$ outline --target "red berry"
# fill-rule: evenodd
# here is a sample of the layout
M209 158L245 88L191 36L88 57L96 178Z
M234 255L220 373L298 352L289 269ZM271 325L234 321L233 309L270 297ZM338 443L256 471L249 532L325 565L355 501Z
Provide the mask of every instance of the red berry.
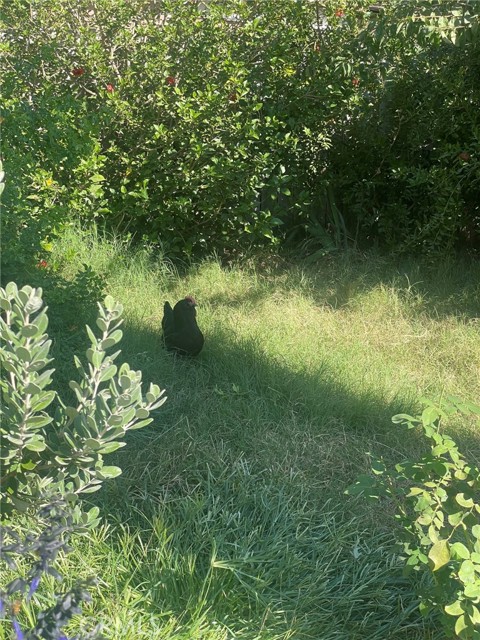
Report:
M74 77L78 77L82 76L85 72L85 69L81 67L77 67L79 68L73 68L71 72Z
M175 77L171 76L168 76L166 79L166 83L170 86L174 86L176 85L176 81Z
M343 10L338 10L336 11L335 12L335 16L338 17L343 17L345 14Z
M352 77L352 84L354 87L358 87L360 83L360 81L359 79L354 77L353 79Z
M37 264L37 268L47 268L48 264L46 260L42 259Z
M471 158L470 154L467 152L462 152L458 154L458 157L462 160L466 162L468 162Z
M106 91L110 93L112 93L114 92L114 88L113 84L109 83L107 83L106 87Z

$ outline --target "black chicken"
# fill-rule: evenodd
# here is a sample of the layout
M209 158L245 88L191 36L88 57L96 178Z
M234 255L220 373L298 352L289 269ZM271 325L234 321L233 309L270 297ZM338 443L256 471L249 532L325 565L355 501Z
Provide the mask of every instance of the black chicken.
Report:
M183 355L195 356L199 354L204 344L204 337L197 324L196 317L196 303L193 297L188 296L177 302L173 310L169 302L165 302L164 307L164 315L162 320L163 338L165 346L168 350Z

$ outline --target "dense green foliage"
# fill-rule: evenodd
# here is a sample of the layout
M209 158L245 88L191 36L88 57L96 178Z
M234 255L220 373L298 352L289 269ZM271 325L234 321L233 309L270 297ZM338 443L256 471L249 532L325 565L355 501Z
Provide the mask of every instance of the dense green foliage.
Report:
M404 414L396 415L392 421L406 425L410 430L420 424L431 445L429 453L411 461L403 461L390 470L382 460L377 460L372 467L375 477L364 475L347 491L351 494L363 494L370 499L387 498L395 502L405 541L402 548L407 570L425 571L432 575L432 581L420 591L421 611L427 613L434 610L439 613L450 637L473 639L478 637L480 625L480 506L478 499L480 484L480 468L468 463L451 437L440 431L441 420L458 411L480 415L480 406L451 397L440 409L431 404L417 418Z
M479 141L479 30L473 2L389 1L379 13L370 12L367 0L352 0L345 9L332 0L322 2L222 0L199 2L125 0L83 0L74 7L64 0L26 3L14 0L2 12L5 34L1 46L6 63L2 72L4 162L9 179L3 216L4 262L27 261L71 220L103 220L107 225L162 244L170 255L188 255L287 239L311 253L358 242L378 242L399 250L446 251L463 242L478 243Z

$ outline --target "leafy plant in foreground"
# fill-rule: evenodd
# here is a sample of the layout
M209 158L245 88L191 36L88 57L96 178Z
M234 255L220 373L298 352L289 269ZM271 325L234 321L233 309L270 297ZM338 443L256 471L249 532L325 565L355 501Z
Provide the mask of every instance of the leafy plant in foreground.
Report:
M40 506L34 517L41 529L38 533L30 532L22 537L14 527L0 526L0 559L15 573L22 575L22 566L26 561L29 566L26 577L16 577L0 590L0 616L9 618L17 640L68 640L63 630L73 616L81 613L80 603L92 600L86 588L93 581L74 584L68 591L56 596L56 603L47 609L38 613L33 627L27 631L17 618L24 604L18 595L28 603L37 590L44 575L50 575L59 580L63 578L52 566L61 551L67 554L70 550L67 544L69 536L75 531L71 509L61 497L56 496ZM98 637L99 626L91 632L82 636L82 640L93 640ZM69 640L81 640L78 636Z
M395 501L398 519L402 525L403 551L407 571L413 570L429 574L431 580L419 592L422 613L437 611L448 633L464 639L480 639L480 468L467 462L452 439L440 431L441 419L456 412L480 414L480 406L451 397L441 408L429 405L418 418L403 414L394 416L393 421L412 429L420 425L431 446L430 452L418 460L399 463L392 469L387 469L382 459L371 466L375 476L363 475L346 492L352 495L361 494L370 499L389 498Z
M128 430L144 427L152 421L150 413L162 405L166 399L157 384L151 384L144 398L141 388L142 372L131 370L127 362L118 367L113 363L121 352L106 353L122 339L122 306L109 296L100 304L97 325L100 330L99 337L87 326L90 347L86 350L87 366L75 355L75 363L79 373L79 381L69 382L77 401L72 405L65 405L54 390L48 390L55 369L47 368L51 361L49 354L51 343L46 332L48 321L42 298L42 290L26 286L20 289L12 282L0 290L0 302L2 313L0 320L0 361L3 373L0 383L2 396L0 438L2 471L0 476L3 517L8 516L14 510L25 511L47 490L62 494L69 501L74 502L79 494L90 493L99 489L104 480L118 476L122 472L119 467L105 465L104 456L126 445L121 439ZM98 507L82 515L83 524L91 524L97 519Z

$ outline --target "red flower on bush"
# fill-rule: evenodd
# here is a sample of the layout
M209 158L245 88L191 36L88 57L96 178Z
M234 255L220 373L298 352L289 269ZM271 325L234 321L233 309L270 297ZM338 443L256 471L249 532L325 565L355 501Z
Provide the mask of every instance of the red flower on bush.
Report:
M79 77L83 75L85 73L85 69L81 67L73 68L71 72L74 77Z
M354 77L353 79L352 77L352 84L354 87L358 87L360 83L360 82L359 78Z
M335 16L341 18L339 17L343 17L345 15L344 11L339 9L340 10L335 11Z
M113 93L115 89L114 90L114 85L110 83L107 83L106 86L106 91L109 93Z
M41 268L44 269L48 267L48 264L46 260L45 259L41 259L37 264L37 268Z
M462 160L466 162L470 161L471 157L469 153L467 152L462 152L458 154L458 157Z
M166 83L170 86L174 86L176 85L176 81L175 77L171 76L168 76L166 79Z

